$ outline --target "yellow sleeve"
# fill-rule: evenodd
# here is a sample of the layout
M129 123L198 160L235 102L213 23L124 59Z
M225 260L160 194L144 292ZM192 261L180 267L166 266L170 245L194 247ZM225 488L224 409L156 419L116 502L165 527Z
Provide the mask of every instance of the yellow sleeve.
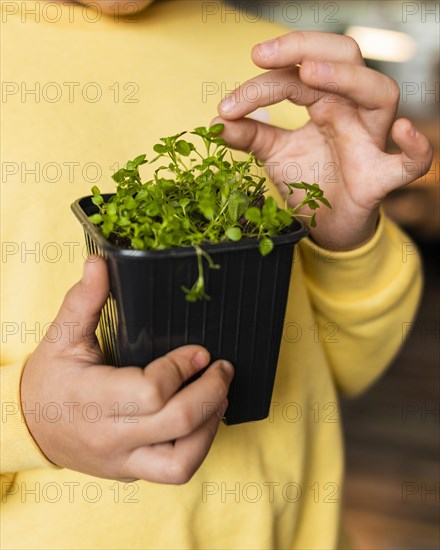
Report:
M1 392L1 409L2 413L1 426L1 474L9 473L38 468L58 468L47 460L33 439L27 427L22 410L22 405L20 397L20 383L23 364L4 365L0 368ZM42 409L37 407L34 414L41 415Z
M351 396L363 391L383 372L400 348L413 320L421 294L422 280L420 257L414 243L393 222L382 215L375 235L367 244L355 250L343 252L333 252L320 248L309 239L304 239L300 245L307 287L318 324L316 328L328 359L336 385L343 394Z

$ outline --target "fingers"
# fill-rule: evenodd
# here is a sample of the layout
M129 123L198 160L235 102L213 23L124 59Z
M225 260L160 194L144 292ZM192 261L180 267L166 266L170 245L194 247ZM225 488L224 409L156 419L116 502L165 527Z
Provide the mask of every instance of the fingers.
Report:
M85 386L96 392L93 388L99 387L103 399L110 404L116 402L122 406L128 403L133 403L136 410L136 415L148 415L153 414L161 410L172 396L179 390L183 383L208 365L210 360L209 352L201 346L189 345L175 349L164 356L155 360L143 369L136 367L113 368L109 367L106 372L101 365L84 374L87 378Z
M192 433L210 417L217 414L226 400L230 384L233 377L233 368L227 361L217 361L199 378L181 390L173 397L156 413L140 418L138 423L122 428L125 432L124 438L132 447L136 447L179 439Z
M344 63L306 61L300 69L300 77L303 82L312 88L326 90L349 100L366 109L377 109L393 107L393 117L400 97L399 86L395 81L384 75L367 67ZM333 84L333 92L329 86Z
M216 415L212 415L197 429L189 435L180 439L174 443L164 443L152 446L139 447L130 454L125 464L126 478L143 479L159 483L180 484L188 482L202 463L208 453L219 426L220 421L227 407L226 401Z
M104 259L97 256L92 256L85 262L82 279L68 291L56 318L49 329L45 339L49 343L57 342L60 346L76 345L88 340L94 333L98 324L101 310L107 299L109 292L109 284L107 268Z
M305 61L299 70L294 68L271 71L257 76L249 80L226 97L219 105L218 110L220 115L227 119L233 120L247 115L258 108L275 104L287 99L298 105L303 105L308 107L321 100L331 108L337 103L342 104L347 100L364 109L372 110L385 109L390 120L395 116L400 94L398 85L395 81L384 75L366 67L345 63ZM326 113L334 112L336 117L340 113L334 109L325 109Z
M301 81L297 68L291 68L269 71L259 75L247 81L224 99L219 105L219 113L226 118L231 119L236 119L245 116L258 108L275 104L287 99L298 105L303 105L307 106L312 104L323 95L327 93L326 91L322 92L306 85Z
M115 447L122 446L129 449L175 440L186 436L193 432L210 417L217 414L226 401L230 383L233 377L233 367L225 361L217 361L207 369L202 376L181 390L164 402L156 401L157 411L149 413L144 413L145 407L137 401L133 394L130 399L124 392L125 397L130 400L126 402L137 406L136 411L131 407L126 408L127 412L135 413L128 417L117 418L109 435L108 445ZM154 395L158 391L149 389L140 399L144 400L145 396ZM122 397L118 398L119 409L123 414ZM112 403L112 410L116 409Z
M365 65L358 45L352 38L340 35L314 31L301 32L295 31L255 46L252 51L252 59L257 66L264 68L280 68L291 67L296 64L300 64L307 60L352 63L359 65Z
M151 414L160 410L163 406L177 391L182 385L186 381L202 369L208 366L210 359L210 355L208 351L200 346L181 346L149 364L144 370L144 377L149 386L157 388L157 394L154 399L149 401L146 405L144 414Z
M231 148L246 151L253 151L259 160L265 162L274 156L276 150L281 150L286 146L291 134L286 130L263 123L250 118L242 118L232 121L219 118L215 118L211 124L223 123L225 127L221 135Z
M217 361L200 378L182 390L158 413L146 418L141 418L137 424L122 426L119 436L123 435L125 442L129 441L135 447L125 462L123 475L127 478L144 479L155 482L177 484L186 483L198 468L206 456L216 434L218 427L227 407L227 394L233 375L233 367L226 362ZM169 442L176 439L175 443Z
M341 108L349 107L354 112L358 110L366 129L382 141L389 130L397 109L399 98L399 87L395 81L384 75L365 67L358 47L355 41L349 37L317 32L294 32L256 46L253 51L253 60L261 67L276 69L255 77L248 81L226 97L218 106L219 115L228 120L236 120L249 114L258 108L278 103L286 99L298 105L307 106L314 122L319 125L329 123L344 126L345 122ZM301 63L299 70L293 65Z
M391 165L387 173L396 175L391 177L384 183L389 187L387 192L398 188L410 183L428 172L432 161L433 151L428 139L414 127L408 119L401 118L394 123L391 133L393 139L403 153L390 156L389 161Z

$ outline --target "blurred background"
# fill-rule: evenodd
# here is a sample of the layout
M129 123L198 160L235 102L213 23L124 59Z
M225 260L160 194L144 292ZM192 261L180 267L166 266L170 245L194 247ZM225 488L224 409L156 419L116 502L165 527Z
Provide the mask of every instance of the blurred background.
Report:
M389 0L351 1L229 0L228 4L238 7L249 20L261 17L293 29L318 30L350 35L359 43L367 65L394 78L400 86L401 98L398 116L409 116L417 128L428 136L434 148L434 157L431 169L426 176L389 196L385 205L388 215L397 221L414 239L422 254L425 273L425 288L418 316L413 325L402 327L403 348L393 364L379 382L359 399L341 403L346 443L347 472L344 503L344 522L354 548L361 550L436 550L440 548L440 407L439 314L440 308L438 247L440 239L440 157L439 113L440 97L439 70L440 2L414 2ZM391 141L388 150L397 152Z

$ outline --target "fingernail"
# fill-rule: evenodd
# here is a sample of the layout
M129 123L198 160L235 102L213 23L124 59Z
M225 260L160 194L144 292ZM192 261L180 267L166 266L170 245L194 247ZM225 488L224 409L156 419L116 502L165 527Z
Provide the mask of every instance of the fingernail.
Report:
M198 352L197 352L193 359L193 362L196 367L201 368L206 367L209 362L210 358L208 352L204 351L200 351Z
M258 45L258 49L259 53L262 58L268 58L274 55L278 49L278 40L274 39L273 40L269 40L262 43Z
M412 138L416 138L417 137L419 133L417 129L413 126L411 126L408 133Z
M320 77L326 77L331 75L332 70L332 66L330 63L324 62L320 62L318 63L312 62L313 66L314 64L313 70L317 72Z
M90 271L92 263L94 263L87 260L86 260L83 267L83 273L81 282L86 285L90 283L91 279L91 275Z
M221 363L221 367L224 373L230 378L232 378L234 375L234 369L233 365L229 362L225 360L222 360Z
M224 113L231 113L235 108L235 100L234 96L230 95L223 99L219 106L220 110Z

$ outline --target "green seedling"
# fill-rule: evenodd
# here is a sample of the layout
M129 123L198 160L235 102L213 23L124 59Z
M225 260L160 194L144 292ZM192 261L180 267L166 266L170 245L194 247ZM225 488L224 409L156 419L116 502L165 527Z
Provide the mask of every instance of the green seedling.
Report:
M295 216L304 216L310 218L310 225L315 226L315 215L299 214L299 210L305 205L312 210L318 209L320 203L330 207L317 183L289 183L285 209L279 209L273 197L266 197L265 178L258 173L262 165L251 152L245 160L235 160L220 135L224 127L221 123L209 128L199 127L189 134L196 136L204 147L200 151L191 141L182 138L187 132L163 138L153 148L156 154L151 161L146 161L146 155L141 155L130 161L112 176L117 185L116 193L106 204L98 187L92 187L93 201L100 211L90 216L90 221L99 227L104 237L119 246L139 250L160 250L175 247L193 247L196 251L198 266L198 279L191 288L182 287L188 301L195 301L209 298L205 291L203 260L213 269L219 267L202 247L207 244L231 241L237 242L245 238L259 238L259 252L264 256L271 252L274 245L272 237L284 232L292 223ZM139 167L145 164L159 164L152 178L142 184ZM288 208L287 201L296 188L305 191L304 199L296 207Z

